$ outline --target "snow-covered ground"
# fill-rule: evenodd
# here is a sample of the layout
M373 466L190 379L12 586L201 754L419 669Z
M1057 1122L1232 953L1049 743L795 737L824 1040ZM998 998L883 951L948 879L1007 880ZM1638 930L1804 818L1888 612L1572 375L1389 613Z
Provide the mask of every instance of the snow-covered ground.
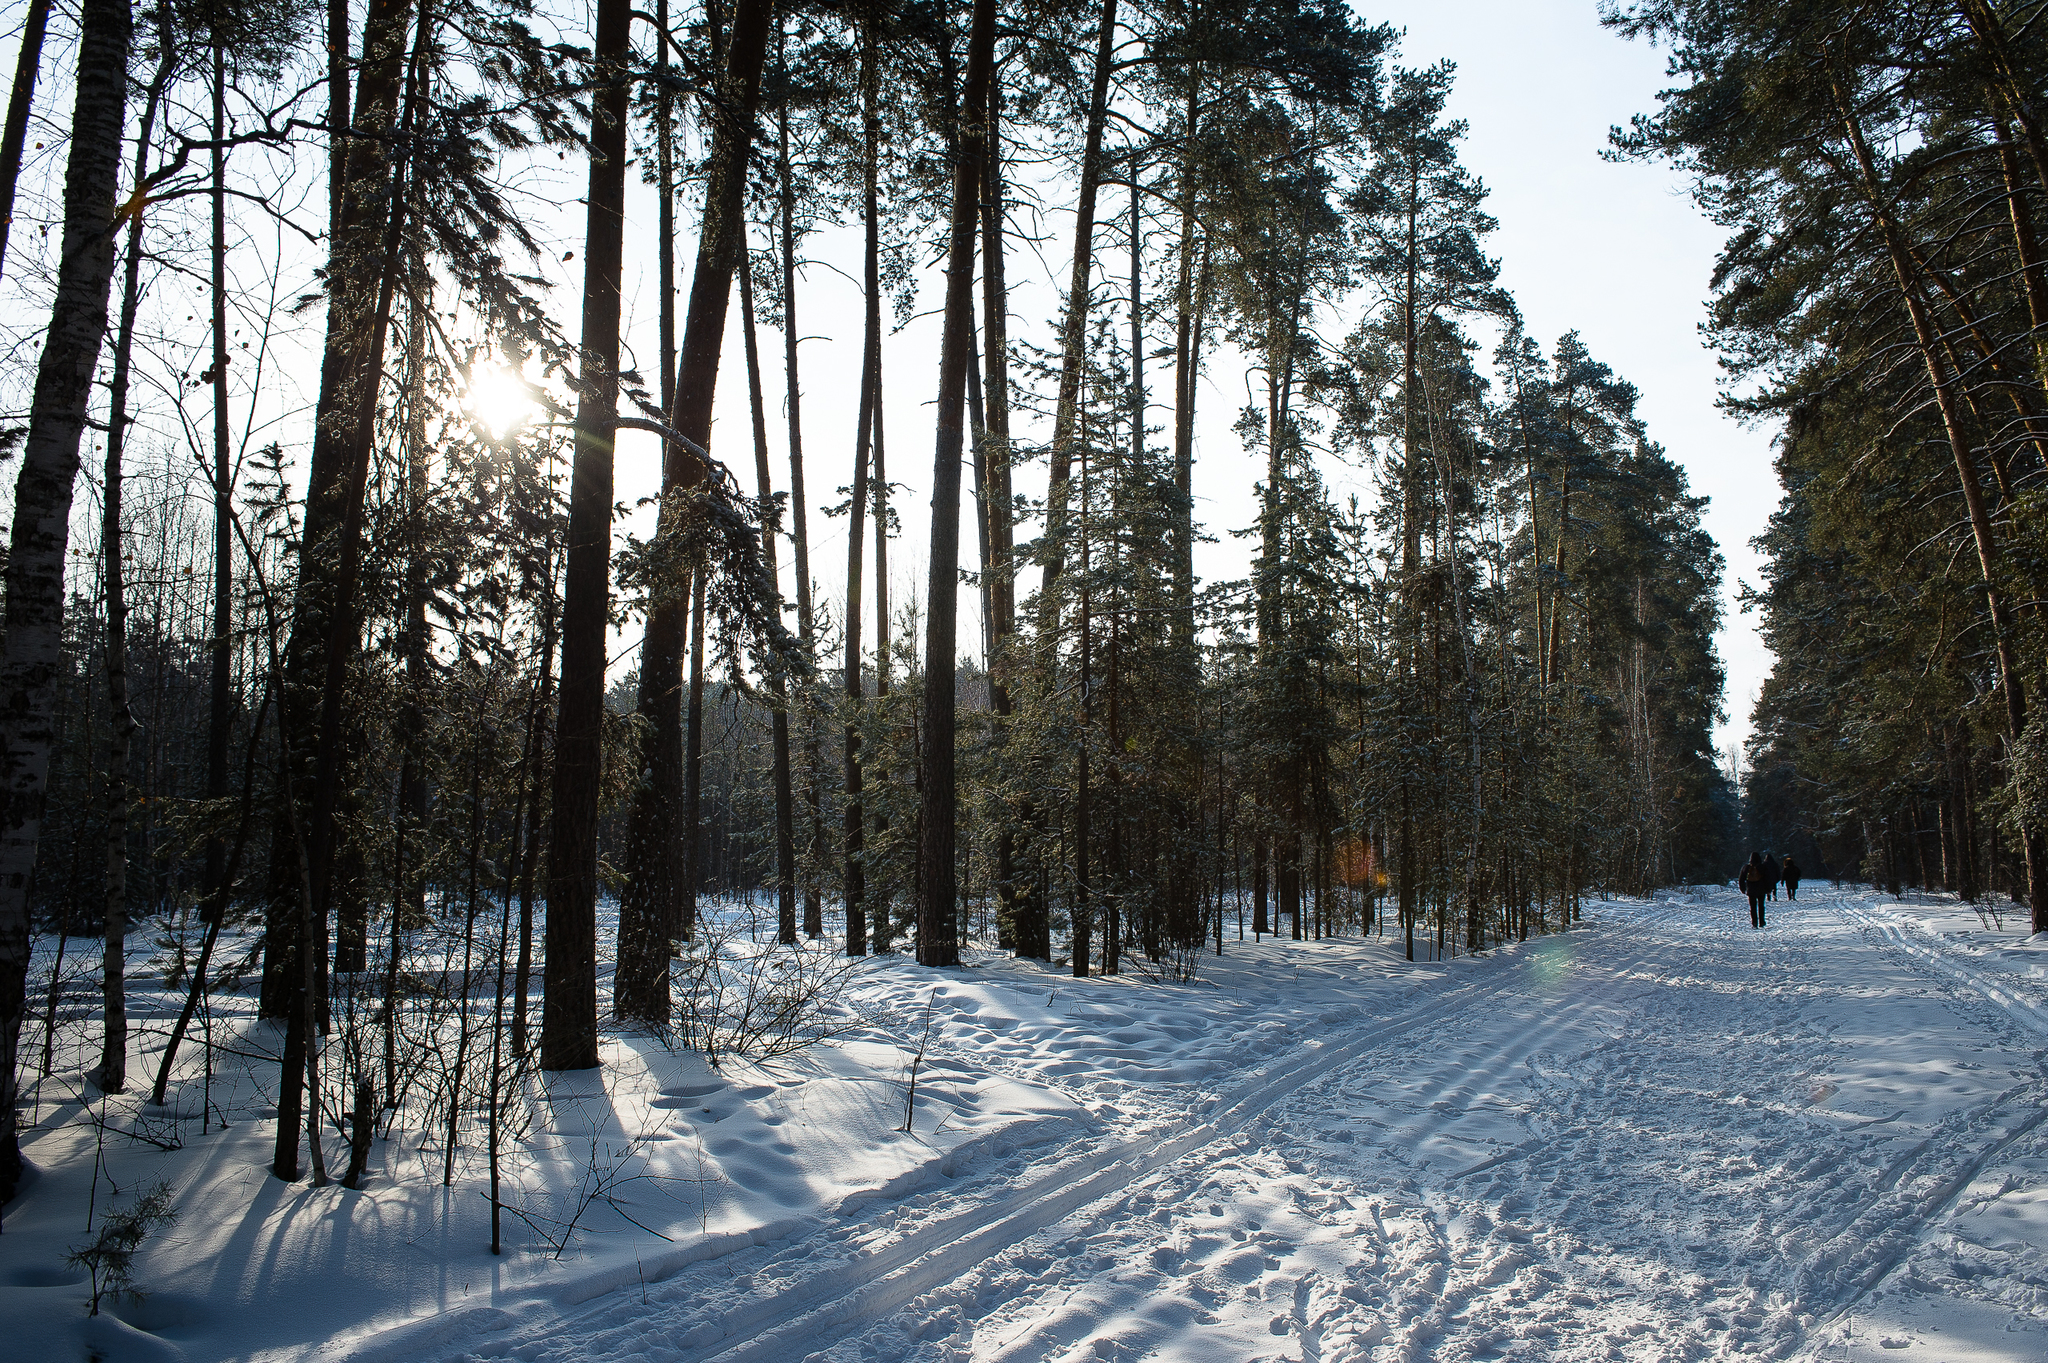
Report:
M1192 985L1128 976L1082 981L996 956L947 972L889 957L863 965L853 986L867 1021L841 1039L765 1065L704 1063L627 1035L610 1038L604 1075L568 1077L531 1096L537 1118L515 1161L526 1207L563 1209L574 1190L611 1180L560 1257L519 1223L493 1260L473 1162L444 1190L438 1152L393 1142L363 1193L269 1180L270 1124L252 1119L167 1152L119 1136L143 1115L115 1099L102 1141L98 1100L46 1117L28 1151L40 1171L0 1234L0 1355L81 1358L88 1338L111 1359L915 1360L1219 1360L1733 1358L2048 1360L2048 949L1949 900L1810 886L1753 933L1740 897L1722 888L1595 905L1574 930L1475 958L1409 965L1392 939L1228 944ZM153 1296L82 1333L79 1282L60 1260L80 1235L96 1149L123 1198L160 1177L178 1187L183 1219L144 1251L136 1276ZM906 1133L907 1056L930 1036Z

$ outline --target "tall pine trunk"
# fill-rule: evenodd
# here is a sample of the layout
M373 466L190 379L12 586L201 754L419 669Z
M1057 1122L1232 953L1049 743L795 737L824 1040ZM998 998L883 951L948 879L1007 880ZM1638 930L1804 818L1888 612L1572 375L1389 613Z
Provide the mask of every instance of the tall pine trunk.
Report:
M535 888L549 821L545 800L549 719L554 693L554 666L558 633L551 587L542 604L542 655L537 700L533 708L531 745L535 767L532 802L527 814L528 829L518 870L519 922L517 953L512 984L513 993L510 1038L513 1056L522 1058L529 1052L528 999L531 978ZM552 585L553 564L550 552L549 580Z
M233 716L232 666L233 572L232 492L233 488L227 381L229 357L227 321L225 152L218 145L211 151L211 281L213 364L213 606L209 656L209 704L205 789L208 801L225 800L229 790L229 749ZM216 143L225 137L225 47L217 34L212 49L212 130ZM217 894L225 879L226 842L217 834L206 839L201 887L209 901Z
M1197 271L1197 234L1199 66L1189 63L1184 116L1180 205L1181 220L1176 297L1174 475L1179 501L1174 510L1176 539L1172 566L1175 614L1174 637L1179 649L1191 652L1194 646L1194 596L1192 482L1194 417L1203 325L1201 302L1208 280L1208 254L1206 241L1200 251L1201 266Z
M804 476L796 301L796 192L790 146L788 81L786 58L780 60L785 77L777 131L777 180L779 201L786 414L791 485L790 499L799 636L806 658L814 660L815 622L807 527L807 497ZM819 738L814 707L807 705L804 712L805 790L811 870L802 888L804 933L813 940L823 935L822 892L817 878L824 862L826 842L820 786L823 780ZM779 59L784 35L778 32Z
M572 467L561 634L561 683L551 800L540 1065L550 1071L597 1067L596 926L598 804L606 654L623 247L628 92L622 70L628 53L631 0L598 0L594 55L606 81L594 95L587 202L584 290L575 455Z
M778 911L778 941L789 946L797 941L794 806L788 715L789 690L787 673L779 658L768 663L767 678L774 703L771 719L772 773L775 807L776 884ZM769 584L780 610L779 562L779 516L773 494L762 386L750 258L744 250L740 255L743 325L764 558Z
M862 383L857 421L848 529L848 560L844 630L843 684L847 710L844 732L844 779L842 897L846 919L846 953L850 958L867 954L865 835L860 719L865 702L861 657L863 546L869 491L870 442L877 416L880 345L879 216L877 182L879 130L875 20L871 13L862 20L861 72L864 158L863 216L864 230L863 284L865 299Z
M679 877L676 897L676 936L686 940L695 936L698 911L698 891L703 881L701 821L706 571L700 570L692 579L689 624L690 659L684 729L682 816L678 826L676 843L671 847Z
M351 122L337 122L331 133L330 179L338 173L342 182L332 195L327 319L293 613L279 700L280 738L299 771L293 786L323 799L316 771L323 753L332 761L340 745L321 742L330 713L338 732L340 709L328 706L327 681L336 657L346 661L354 614L342 578L352 570L370 447L364 412L373 410L382 367L381 297L389 281L389 235L397 210L390 131L399 119L411 0L370 0ZM275 824L260 1015L288 1018L296 1007L299 870L286 812L279 810ZM311 849L314 884L324 888L323 859L330 840L316 825L308 835L322 845ZM330 73L330 100L344 105L345 75ZM294 814L303 830L318 815L304 809ZM340 55L348 53L343 19Z
M672 810L666 804L634 809L629 858L630 869L647 873L630 875L621 895L614 1004L617 1015L661 1026L667 1021L669 939L677 933L678 914ZM656 105L657 192L658 324L660 355L660 392L663 412L671 411L675 398L677 352L675 263L676 246L673 100L665 84L669 75L668 3L662 0L657 9L657 80L661 82ZM675 790L679 780L674 768L681 757L679 746L655 736L656 715L648 714L647 742L640 757L647 779L663 790Z
M422 284L408 310L405 369L406 407L403 440L405 561L399 650L403 675L395 732L400 760L392 834L391 905L387 933L382 1030L386 1105L396 1108L399 1090L399 990L405 933L426 925L424 858L420 849L428 823L429 783L423 703L428 683L428 664L426 507L429 496L426 430L426 323Z
M998 72L990 72L985 190L982 206L982 236L985 427L984 438L986 539L989 546L990 694L998 743L1004 742L1013 705L1009 683L1016 626L1015 552L1008 360L1006 254L1001 128L1003 98ZM1013 948L1018 954L1050 961L1050 925L1041 886L1020 884L1016 821L1005 817L996 831L995 883L1001 917L1009 922Z
M62 628L69 520L95 371L105 337L114 260L114 218L131 33L130 7L121 0L81 0L77 78L56 290L38 369L16 491L5 579L4 633L0 641L0 743L4 743L4 819L0 819L0 1204L13 1197L22 1168L17 1133L18 1055L30 944L28 893L35 869L47 790L49 760L57 736L54 717L55 687L64 670Z
M681 668L685 631L695 610L670 585L650 606L640 658L639 707L654 754L633 802L626 865L630 891L621 901L620 1011L621 1015L665 1023L668 1006L667 925L677 916L688 930L696 882L694 813L678 783L690 780L671 760L683 737ZM742 0L732 13L695 268L684 322L670 426L699 449L707 448L733 275L744 243L743 205L747 164L773 6L763 0ZM710 475L705 463L688 445L667 441L656 538L672 543L683 531L695 492ZM683 795L681 837L685 849L682 885L674 884L678 796ZM695 565L693 595L703 598L702 578L711 565Z
M993 62L995 1L976 0L970 33L960 132L956 142L944 321L942 333L930 542L924 673L921 802L918 957L925 966L958 965L955 846L957 820L955 683L961 466L966 379L972 362L975 235L989 141L988 92Z
M325 1017L323 940L341 881L344 904L356 905L358 850L346 844L340 812L349 802L355 725L347 716L350 667L360 651L362 614L357 595L364 544L365 506L378 394L401 264L403 205L410 191L406 153L420 102L434 20L430 4L421 4L396 119L385 121L374 105L359 101L357 109L395 130L386 150L398 153L374 168L387 186L374 233L367 222L355 246L370 249L368 278L346 282L330 299L330 342L337 309L348 314L368 299L367 311L355 314L351 330L363 368L324 380L311 470L316 484L324 461L333 481L309 488L306 528L285 689L284 763L293 770L284 797L298 872L299 914L290 939L289 1002L281 1060L276 1153L272 1171L282 1179L297 1178L296 1143L301 1116L316 1187L327 1181L321 1146L317 1030ZM329 517L323 531L315 532L315 501ZM403 26L390 36L393 51L403 53ZM311 790L299 796L297 778L310 771ZM359 920L344 924L344 941L360 932Z
M1050 636L1057 626L1057 595L1052 589L1064 569L1069 488L1085 361L1086 327L1092 304L1090 286L1097 196L1102 172L1102 139L1107 117L1108 90L1113 66L1117 0L1102 0L1077 196L1074 244L1061 332L1061 367L1050 453L1043 577L1040 598L1041 633Z
M2015 628L2000 580L1999 548L1954 391L1955 384L1937 335L1939 330L1915 278L1910 249L1881 192L1874 162L1853 109L1838 83L1834 90L1868 202L1882 233L1947 434L1977 554L2006 714L2008 751L2021 740L2027 725L2026 697L2015 645ZM2021 825L2022 847L2033 932L2048 931L2048 854L2040 828Z
M2038 239L2016 153L2005 120L1994 119L2001 174L2006 191L2021 286L2026 301L2032 334L2037 382L2048 395L2048 270L2044 270Z
M1403 348L1401 617L1403 638L1401 683L1397 690L1397 721L1404 729L1399 740L1404 749L1414 745L1406 730L1420 668L1421 631L1420 572L1421 506L1415 435L1415 396L1417 359L1419 160L1410 152L1403 307ZM1404 924L1404 959L1414 960L1414 925L1417 909L1413 762L1403 757L1400 781L1400 824L1397 868L1399 910Z

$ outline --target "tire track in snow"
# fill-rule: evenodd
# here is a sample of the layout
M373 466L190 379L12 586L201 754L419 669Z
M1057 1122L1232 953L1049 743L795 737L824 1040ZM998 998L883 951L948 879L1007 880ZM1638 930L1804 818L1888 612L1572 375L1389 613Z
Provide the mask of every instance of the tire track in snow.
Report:
M816 1353L1031 1238L1088 1205L1109 1198L1219 1139L1240 1131L1282 1099L1334 1070L1422 1026L1458 1014L1549 967L1533 952L1401 1014L1336 1035L1301 1055L1269 1063L1249 1081L1163 1133L1125 1141L1037 1170L1022 1184L952 1214L942 1214L886 1244L856 1249L827 1268L804 1274L722 1312L683 1309L655 1328L664 1344L660 1356L675 1363L778 1363ZM555 1341L620 1329L642 1338L650 1327L648 1307L616 1292L566 1319L558 1314L530 1327L519 1321L474 1350L490 1356L522 1355L537 1334Z
M1798 1348L1882 1282L1985 1167L2042 1125L2042 1086L2030 1079L1951 1110L1878 1168L1866 1158L1876 1147L1801 1134L1802 1105L1772 1098L1827 1044L1805 1013L1810 1001L1835 996L1854 975L1802 912L1769 936L1694 918L1683 934L1656 933L1659 915L1641 915L1630 926L1679 959L1643 987L1689 977L1617 1038L1576 1054L1561 1095L1564 1131L1417 1188L1396 1169L1363 1168L1347 1185L1392 1189L1384 1208L1397 1233L1361 1243L1382 1294L1357 1296L1360 1283L1300 1252L1285 1269L1273 1258L1224 1293L1240 1327L1262 1307L1285 1307L1271 1325L1305 1361L1418 1360L1461 1346L1487 1357L1519 1339L1548 1357L1665 1356L1779 1354ZM986 1363L1148 1357L1159 1348L1160 1296L1202 1297L1185 1266L1143 1263L1147 1214L1181 1246L1200 1216L1173 1202L1201 1201L1201 1175L1170 1173L1109 1206L1055 1228L1028 1259L1021 1244L1004 1259L1070 1261L1048 1284L992 1264L971 1283L935 1292L899 1318L829 1357L892 1358L905 1341L932 1340L945 1357L966 1356L960 1336L979 1308L997 1308L968 1347ZM1636 1207L1605 1164L1604 1142L1631 1139L1671 1174L1684 1167L1658 1151L1727 1126L1716 1151L1751 1154L1727 1198L1695 1188L1688 1200L1708 1215L1705 1239L1734 1252L1691 1257L1666 1225L1662 1199ZM1484 1064L1481 1083L1460 1083L1475 1056L1449 1032L1454 1055L1409 1082L1390 1137L1413 1149L1459 1117L1443 1110L1444 1094L1482 1090L1513 1064ZM1289 1185L1298 1202L1301 1167L1270 1140L1209 1168L1218 1186ZM1631 969L1612 967L1598 989L1578 988L1578 1017L1621 996ZM1456 1181L1534 1156L1534 1168L1489 1179L1496 1195L1453 1193ZM1254 1234L1249 1245L1214 1244L1209 1266L1227 1269L1238 1256L1289 1252ZM1699 1038L1723 1052L1704 1088L1692 1087ZM1898 985L1942 1008L1975 1002L1937 979L1931 992ZM1346 1219L1379 1223L1380 1192ZM1490 1054L1540 1053L1514 1034ZM1674 1297L1644 1316L1645 1290ZM1554 1243L1525 1223L1562 1230ZM1315 1173L1318 1187L1348 1186ZM1120 1246L1125 1268L1107 1272Z
M1949 1118L1887 1169L1879 1183L1838 1235L1801 1265L1801 1273L1836 1266L1849 1278L1832 1306L1807 1332L1815 1338L1855 1309L1918 1246L1923 1230L1948 1211L1989 1163L2048 1120L2048 1092L2039 1080L2015 1085L1967 1112ZM2004 990L1973 967L1937 949L1911 943L1899 926L1881 922L1837 897L1828 906L1869 939L1890 948L1952 996L1958 983L1981 995L2021 1028L2048 1031L2048 1021L2033 1004ZM1948 1159L1957 1137L2003 1118L1990 1139L1955 1163ZM1938 1182L1907 1200L1915 1186L1933 1177ZM1834 1257L1827 1252L1838 1247L1844 1252Z
M1904 925L1881 920L1839 899L1830 906L1851 922L1877 935L1888 945L1979 993L2021 1025L2048 1036L2048 1009L1972 963L1937 945L1924 945L1911 940Z
M1445 1195L1459 1179L1513 1162L1553 1147L1557 1141L1538 1136L1475 1166L1442 1176L1431 1191L1444 1200L1437 1206L1429 1196L1412 1211L1422 1245L1411 1254L1422 1275L1390 1306L1395 1316L1406 1315L1394 1328L1355 1338L1341 1356L1345 1359L1362 1358L1374 1347L1385 1347L1390 1361L1429 1359L1435 1345L1474 1304L1533 1262L1513 1240L1506 1246L1472 1245L1461 1248L1450 1232L1459 1212ZM1674 965L1643 976L1643 964L1669 951L1666 942L1641 947L1629 963L1610 967L1594 988L1574 988L1567 1006L1497 1050L1481 1072L1490 1084L1505 1077L1557 1039L1583 1026L1598 1010L1623 1005L1623 991L1638 996L1670 981L1683 967ZM1433 1121L1403 1124L1400 1130L1424 1129L1414 1145L1455 1124L1465 1113L1432 1108ZM1671 920L1673 913L1641 917L1632 925L1639 931ZM1619 1043L1612 1037L1597 1050L1607 1050ZM1503 1250L1489 1258L1485 1252L1492 1247ZM1458 1063L1454 1057L1440 1067L1447 1069Z
M1475 1065L1471 1047L1437 1062L1420 1076L1413 1117L1392 1127L1374 1145L1411 1151L1467 1115L1463 1106L1451 1107L1452 1096L1492 1087L1553 1041L1582 1025L1594 1010L1612 1005L1623 990L1653 988L1668 972L1646 978L1640 973L1660 948L1648 945L1622 963L1599 965L1600 979L1579 985L1537 1024L1519 1030ZM1047 1318L1043 1313L993 1342L993 1352L975 1351L986 1363L1016 1363L1060 1356L1057 1351L1084 1343L1108 1318L1126 1314L1157 1294L1152 1282L1111 1280L1086 1283ZM1351 1307L1338 1286L1311 1270L1294 1283L1287 1312L1288 1332L1301 1342L1304 1359L1333 1363L1385 1339L1384 1333L1342 1334L1336 1328ZM1071 1216L1009 1246L1002 1259L1031 1250L1034 1243L1054 1239L1072 1248L1115 1239L1115 1226L1145 1219L1145 1208L1124 1197L1077 1224ZM1413 1322L1425 1337L1438 1325L1434 1316L1453 1311L1446 1282L1438 1282L1417 1297L1426 1299L1422 1314L1432 1319ZM1389 1037L1370 1049L1354 1045L1334 1073L1377 1058L1400 1037ZM1437 1251L1423 1256L1447 1271L1450 1259L1440 1226L1424 1227ZM1003 1267L993 1255L981 1278L1003 1274ZM1219 1257L1245 1252L1220 1241L1215 1248ZM1196 1276L1201 1269L1176 1265L1180 1279ZM1012 1300L1005 1314L1019 1314L1029 1308ZM1483 1000L1475 996L1454 1012L1462 1013ZM1322 1085L1305 1083L1286 1099Z
M678 1354L678 1363L771 1363L820 1351L860 1327L882 1319L987 1260L1022 1243L1092 1203L1108 1198L1218 1139L1237 1132L1284 1097L1385 1042L1503 992L1540 964L1533 957L1413 1010L1324 1045L1302 1057L1273 1066L1231 1099L1220 1100L1209 1118L1185 1125L1179 1133L1120 1144L1081 1161L1054 1168L1004 1200L926 1225L895 1244L848 1260L818 1282L812 1278L747 1312L741 1320L726 1319L724 1340L699 1352ZM787 1301L801 1292L804 1301L816 1301L815 1288L834 1294L816 1307Z

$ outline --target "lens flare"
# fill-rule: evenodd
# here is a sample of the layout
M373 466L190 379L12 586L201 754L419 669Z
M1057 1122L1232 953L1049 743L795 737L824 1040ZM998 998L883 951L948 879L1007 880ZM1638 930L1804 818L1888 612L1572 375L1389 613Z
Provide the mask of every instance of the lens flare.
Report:
M530 384L516 371L496 361L481 360L471 365L461 405L464 412L494 440L502 440L535 417L539 409Z
M1571 967L1573 959L1573 944L1568 936L1546 938L1534 945L1532 969L1536 986L1546 992L1554 992L1560 988Z

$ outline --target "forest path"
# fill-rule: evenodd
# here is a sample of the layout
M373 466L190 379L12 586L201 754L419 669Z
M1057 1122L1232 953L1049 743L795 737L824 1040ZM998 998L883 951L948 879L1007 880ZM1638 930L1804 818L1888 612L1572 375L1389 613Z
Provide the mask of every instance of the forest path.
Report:
M1911 1353L1925 1338L1885 1336L1882 1357L2048 1357L2041 1318L2048 1149L2037 1038L1991 1001L1865 922L1850 897L1811 887L1806 902L1773 904L1771 928L1756 933L1732 891L1597 907L1588 923L1387 1021L1342 1024L1173 1128L1130 1141L1090 1137L1050 1160L870 1217L864 1225L706 1263L641 1294L615 1293L567 1317L522 1323L459 1356L546 1359L798 1360L1230 1360L1719 1358L1860 1353L1854 1316L1926 1291L1929 1255L1950 1264L1958 1208L1997 1229L1986 1252L1939 1295L1966 1304L1975 1353Z

